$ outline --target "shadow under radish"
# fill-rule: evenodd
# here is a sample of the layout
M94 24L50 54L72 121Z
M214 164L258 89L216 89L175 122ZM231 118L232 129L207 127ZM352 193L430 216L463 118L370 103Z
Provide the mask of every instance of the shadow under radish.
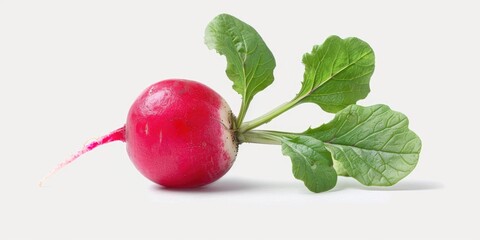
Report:
M192 193L219 193L234 192L251 191L249 192L272 190L272 191L281 189L292 188L298 188L297 184L285 182L261 181L248 180L241 178L228 178L226 179L221 179L213 183L209 184L205 186L194 188L168 188L158 185L154 185L153 189L157 191L179 192Z
M355 189L371 191L416 191L435 190L444 188L443 184L439 182L422 180L403 180L392 186L365 186L353 179L344 178L340 178L338 181L336 186L330 191L339 191L347 189Z

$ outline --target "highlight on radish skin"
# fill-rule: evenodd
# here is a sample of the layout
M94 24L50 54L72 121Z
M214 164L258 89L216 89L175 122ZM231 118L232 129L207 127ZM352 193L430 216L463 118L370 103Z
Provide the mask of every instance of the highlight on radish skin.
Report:
M74 161L83 154L92 150L101 145L115 141L126 141L128 155L138 170L146 177L152 181L165 187L186 188L202 186L215 181L224 175L232 166L238 150L238 145L234 130L234 118L230 108L221 96L203 84L194 81L179 79L171 79L155 83L142 92L130 108L125 126L89 143L82 149L68 159L61 163L39 182L41 187L48 178L61 169Z

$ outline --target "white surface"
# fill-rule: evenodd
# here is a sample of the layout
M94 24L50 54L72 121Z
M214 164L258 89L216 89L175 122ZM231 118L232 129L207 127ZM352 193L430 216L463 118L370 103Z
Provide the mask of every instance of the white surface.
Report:
M478 224L478 171L480 167L478 154L479 52L478 8L474 2L403 1L396 3L375 1L293 1L289 4L270 1L164 1L0 1L0 131L1 135L0 186L0 239L479 239ZM202 44L204 28L213 17L222 12L230 13L251 24L259 31L277 58L276 82L253 100L247 120L263 113L294 96L299 88L303 72L300 56L330 35L357 36L370 43L376 53L376 70L371 82L372 92L361 104L385 103L409 116L412 128L423 139L423 149L419 163L413 174L392 188L366 188L352 180L341 178L336 188L327 193L312 194L292 177L289 159L281 155L279 146L243 145L232 170L216 184L193 191L176 191L159 188L142 177L129 161L123 143L110 144L86 155L51 179L44 188L37 188L36 182L55 165L87 141L122 125L129 107L141 90L158 80L173 77L189 78L205 83L223 95L233 109L238 109L240 102L224 73L225 60ZM302 105L269 124L268 129L300 131L311 125L316 126L332 118L312 105Z

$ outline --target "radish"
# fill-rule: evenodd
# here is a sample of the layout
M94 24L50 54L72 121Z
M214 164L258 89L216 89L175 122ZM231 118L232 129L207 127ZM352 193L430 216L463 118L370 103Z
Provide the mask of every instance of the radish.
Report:
M85 153L101 145L115 141L124 141L130 158L138 170L146 177L152 181L165 187L188 188L201 186L212 182L223 176L231 167L237 154L238 144L233 129L234 118L231 109L222 97L213 90L202 84L194 81L179 79L170 79L155 83L142 92L130 108L125 126L118 129L88 144L81 150L69 159L57 166L40 184L44 182L47 178Z
M275 57L256 30L251 26L228 14L220 14L209 23L205 32L205 44L225 56L227 61L226 74L233 83L233 89L242 96L241 106L236 118L222 97L214 91L201 83L179 79L164 80L148 87L136 100L131 107L124 126L88 144L71 158L60 164L39 183L42 184L47 178L85 153L101 145L115 141L124 141L130 158L138 170L150 180L165 187L180 188L199 187L213 182L221 177L233 166L240 143L272 144L281 146L283 154L291 158L293 176L302 181L309 190L316 193L330 190L336 185L338 176L353 177L364 185L391 186L407 176L416 167L421 149L421 140L408 126L408 120L406 116L380 104L367 107L356 105L357 101L365 98L370 91L369 82L375 67L375 57L372 48L365 42L357 38L328 37L323 44L314 46L311 52L303 55L302 61L305 65L305 72L300 91L289 101L254 119L243 122L253 97L274 82ZM336 114L332 121L299 133L255 129L302 103L314 103L327 112Z

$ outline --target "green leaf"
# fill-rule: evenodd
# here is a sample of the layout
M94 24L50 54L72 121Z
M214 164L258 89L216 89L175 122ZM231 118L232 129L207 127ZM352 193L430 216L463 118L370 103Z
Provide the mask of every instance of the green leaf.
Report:
M255 94L261 91L271 84L274 80L273 71L276 65L273 55L265 43L255 29L238 19L228 14L221 14L213 19L208 25L205 32L205 42L209 49L214 49L220 54L225 56L227 60L227 64L226 73L229 79L233 81L233 89L237 92L242 95L242 104L240 112L237 118L237 127L241 124L245 115L249 105Z
M316 193L326 191L334 187L337 181L337 175L334 168L330 152L327 150L322 142L314 138L307 136L292 137L294 138L286 137L282 138L281 145L282 143L282 151L284 155L288 155L292 161L293 173L295 178L304 181L305 186L311 191Z
M368 107L364 107L356 105L352 105L337 113L334 119L330 122L314 129L310 129L302 134L313 137L324 142L325 146L332 154L334 160L340 162L345 171L364 185L391 186L409 174L416 166L421 148L421 140L413 131L409 130L407 117L401 113L393 111L387 105L376 105Z
M350 38L342 39L337 36L330 36L322 45L314 46L312 52L304 55L303 60L305 67L304 79L301 90L296 97L302 100L298 103L307 102L311 102L317 104L324 110L328 112L335 113L367 96L370 91L369 82L374 70L375 59L373 50L367 43L357 38Z

